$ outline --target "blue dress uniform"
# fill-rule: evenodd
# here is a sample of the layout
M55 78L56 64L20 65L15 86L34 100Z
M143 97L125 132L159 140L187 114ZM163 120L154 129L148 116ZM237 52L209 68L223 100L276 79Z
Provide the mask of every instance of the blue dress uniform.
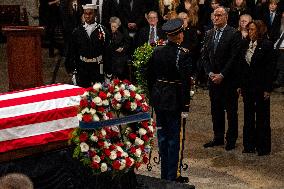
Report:
M86 26L82 25L77 28L73 31L70 45L66 59L67 72L73 72L76 68L77 74L77 84L82 87L88 87L92 86L96 82L103 82L105 74L111 74L111 69L110 52L109 48L110 40L109 35L106 30L103 26L95 22L92 26L92 31L89 37L87 31Z
M154 108L156 115L159 152L161 159L161 178L164 179L173 181L177 179L177 174L179 158L181 118L181 112L189 112L190 93L190 83L191 59L187 54L187 52L177 43L170 40L165 46L156 47L149 62L147 72L148 85L150 93L150 103ZM182 26L183 22L179 19L173 19L165 23L162 28L168 35L178 35L182 30Z

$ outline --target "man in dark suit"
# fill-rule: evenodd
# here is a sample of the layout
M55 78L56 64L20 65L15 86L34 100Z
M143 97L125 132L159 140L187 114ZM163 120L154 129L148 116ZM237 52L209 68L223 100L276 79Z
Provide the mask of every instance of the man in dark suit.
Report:
M235 144L238 136L238 116L237 112L238 106L237 82L238 82L236 70L238 62L238 54L240 50L240 44L241 38L239 33L233 28L227 25L228 15L224 7L218 7L213 13L213 20L214 28L206 32L203 49L203 57L205 64L205 69L209 76L209 92L211 103L211 111L213 124L214 136L213 140L203 145L205 148L212 147L224 144L225 124L225 110L227 114L228 128L226 135L226 139L227 143L225 149L227 150L231 150L235 148Z
M268 36L270 41L275 42L278 38L280 34L281 16L282 16L278 11L278 5L279 1L277 0L270 0L269 3L268 7L264 10L263 17L262 19L266 25L268 30Z
M179 143L181 123L181 116L185 118L188 114L190 97L189 93L190 85L190 71L191 59L186 56L186 53L179 44L183 41L183 26L182 28L183 21L179 19L174 19L166 22L162 28L167 34L169 42L164 46L160 46L156 47L148 64L149 68L147 70L147 76L151 105L153 106L156 113L159 152L161 159L161 178L167 180L176 181L177 177L178 164L179 160L179 151L180 145Z
M146 43L147 43L151 44L156 43L157 40L161 39L165 39L165 35L164 33L158 25L158 16L157 12L153 11L150 11L147 15L148 26L141 28L137 35L137 46L141 46Z

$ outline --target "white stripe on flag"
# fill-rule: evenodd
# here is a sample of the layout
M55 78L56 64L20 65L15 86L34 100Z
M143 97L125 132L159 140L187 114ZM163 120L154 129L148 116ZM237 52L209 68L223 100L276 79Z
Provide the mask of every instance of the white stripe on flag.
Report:
M79 123L78 118L76 117L72 117L70 118L60 119L47 122L39 123L16 127L0 130L0 142L22 138L40 135L43 134L54 132L78 127Z
M47 93L51 92L60 91L68 89L80 88L80 87L72 85L65 84L61 84L59 85L53 86L41 88L35 88L34 90L30 90L21 92L12 93L1 95L0 96L0 101L3 100L7 100L17 98L25 97L35 95Z
M3 118L7 118L12 117L29 114L34 113L39 113L40 115L40 112L50 110L67 107L74 106L78 105L80 101L80 96L73 96L69 97L62 98L56 99L54 99L43 101L32 103L13 106L8 107L0 108L0 119Z

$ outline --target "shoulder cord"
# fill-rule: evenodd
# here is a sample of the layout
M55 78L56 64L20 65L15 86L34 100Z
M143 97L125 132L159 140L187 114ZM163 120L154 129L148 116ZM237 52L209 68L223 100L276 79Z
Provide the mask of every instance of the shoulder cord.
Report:
M176 67L179 72L179 62L181 50L179 49L177 50L176 63Z

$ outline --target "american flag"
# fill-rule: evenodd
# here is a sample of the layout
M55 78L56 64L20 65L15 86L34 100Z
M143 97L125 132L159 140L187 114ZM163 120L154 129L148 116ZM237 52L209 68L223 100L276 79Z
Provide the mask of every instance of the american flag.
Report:
M56 85L51 85L14 92L10 93L0 94L0 153L27 147L29 147L46 144L52 142L68 140L68 137L73 128L78 127L79 123L77 116L77 105L79 105L80 97L86 89L75 86L66 84L54 84Z

